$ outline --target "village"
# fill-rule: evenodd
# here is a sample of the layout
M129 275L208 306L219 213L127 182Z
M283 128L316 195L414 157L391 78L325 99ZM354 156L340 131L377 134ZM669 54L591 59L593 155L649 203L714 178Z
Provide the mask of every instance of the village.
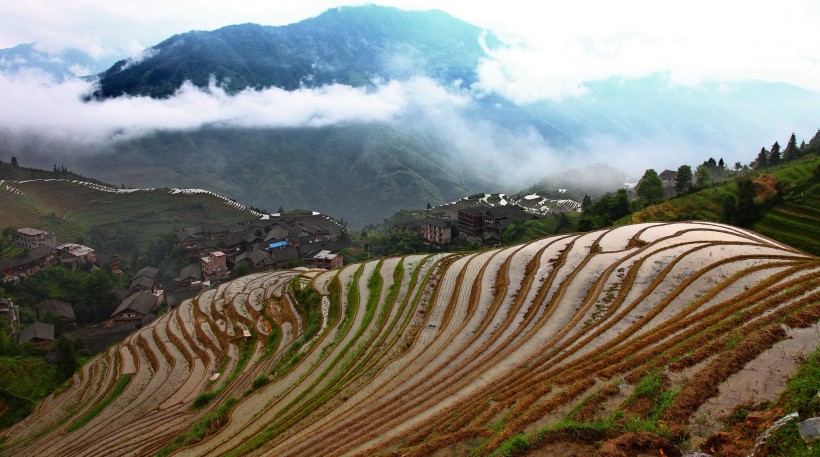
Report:
M104 269L121 282L112 290L120 303L105 320L78 327L73 304L50 298L36 305L37 321L23 326L17 334L20 344L27 342L46 347L55 340L54 324L45 321L57 317L66 335L82 340L94 354L152 321L165 309L172 308L223 281L252 272L299 267L322 269L337 269L344 266L344 251L356 248L344 224L327 215L314 212L304 212L299 214L273 214L254 220L232 224L209 224L183 228L176 232L177 246L184 252L185 264L171 280L156 266L149 265L133 271L119 255L98 252L92 247L77 243L59 242L55 233L29 227L16 229L13 242L25 251L10 258L0 259L0 278L5 282L22 280L54 264L73 269ZM578 204L570 201L544 209L541 197L508 202L502 193L476 199L467 198L421 212L412 220L396 225L391 229L417 234L419 240L431 249L440 249L460 240L478 245L497 246L502 244L504 231L511 223L532 220L547 214L578 210ZM23 325L10 298L0 300L0 312L8 315L12 329Z
M29 227L16 229L14 243L25 251L12 257L0 260L0 273L4 282L15 282L30 277L54 264L73 269L104 269L119 278L130 278L127 284L121 284L113 289L120 302L108 319L78 328L73 304L50 299L36 305L37 321L18 330L19 344L29 342L45 348L55 341L55 324L45 322L49 313L57 316L66 335L82 339L93 354L155 319L163 308L173 307L239 272L243 274L254 271L302 266L325 269L335 269L343 266L343 257L338 252L351 244L338 238L345 228L332 218L315 213L307 215L276 217L231 225L207 225L181 229L177 235L179 247L183 249L189 263L179 271L179 276L170 281L161 281L159 267L147 266L132 272L118 255L99 253L91 247L76 243L59 243L55 233ZM12 329L22 326L18 310L10 298L0 298L0 313L7 314Z

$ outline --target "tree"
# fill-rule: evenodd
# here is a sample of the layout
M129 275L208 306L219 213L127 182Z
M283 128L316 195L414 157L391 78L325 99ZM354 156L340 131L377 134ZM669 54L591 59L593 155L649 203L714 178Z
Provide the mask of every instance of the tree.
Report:
M58 358L57 365L57 379L59 383L71 377L79 365L76 357L74 343L71 339L65 336L61 336L56 342L56 346Z
M719 169L723 170L725 168L725 164L723 159L722 156L719 160L718 165Z
M738 198L737 209L735 217L736 221L736 225L743 227L748 227L757 219L757 210L754 199L755 199L755 192L754 185L749 178L738 181Z
M791 161L797 159L799 155L799 150L797 144L796 137L794 133L792 133L788 143L784 151L783 156L784 161Z
M111 278L105 270L99 269L94 271L83 279L81 283L80 291L82 303L88 307L88 315L84 316L78 315L78 320L82 322L86 319L95 321L107 318L114 309L114 305L118 302L116 296L113 292L114 284Z
M781 161L781 154L779 142L775 142L772 147L769 157L769 165L778 165Z
M15 157L17 156L12 156L11 160L11 164L13 168L17 168L19 166L18 159Z
M675 186L675 189L678 195L682 194L690 190L692 183L692 171L690 165L683 165L678 168Z
M740 161L736 161L738 162L735 162L734 167L735 171L739 171L741 170L743 166Z
M761 148L760 152L757 157L755 164L755 169L761 169L765 168L769 165L768 158L768 152L765 148Z
M643 199L646 204L655 204L664 200L665 194L662 182L654 169L647 169L638 184L636 190L637 195Z
M12 355L12 346L9 339L8 335L4 329L0 329L0 356L8 356Z
M615 193L616 199L616 203L614 207L614 211L610 214L611 220L616 220L627 215L631 214L629 199L628 195L625 189L620 189Z
M248 275L250 272L250 268L247 262L242 262L235 268L234 268L232 276L233 278L237 278Z
M701 164L696 170L695 177L696 183L699 188L705 188L711 186L711 174L707 166Z
M558 217L558 221L555 230L556 234L572 231L572 224L568 217L565 213L561 213Z
M723 202L723 208L722 212L721 217L722 222L729 224L733 224L736 220L737 203L735 197L732 195L727 195Z
M585 194L581 203L581 208L582 212L586 211L592 206L592 202L591 197L587 194Z

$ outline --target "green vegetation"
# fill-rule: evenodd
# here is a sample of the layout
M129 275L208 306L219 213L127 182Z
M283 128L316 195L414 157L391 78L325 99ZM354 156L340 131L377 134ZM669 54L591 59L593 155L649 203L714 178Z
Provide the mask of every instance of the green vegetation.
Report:
M11 357L1 356L0 361L0 397L6 405L0 417L0 428L5 428L17 422L27 416L32 411L35 404L50 394L59 385L56 367L47 363L42 357ZM4 331L0 330L0 335L5 335Z
M787 410L800 412L801 416L810 417L820 415L820 397L817 396L820 391L820 350L817 350L808 357L795 375L788 381L784 401Z
M820 195L820 159L815 152L807 152L801 158L760 169L743 171L710 187L688 194L679 196L636 212L617 221L616 225L652 221L701 220L727 222L754 230L764 235L815 255L820 255ZM593 228L599 228L598 223L592 223Z
M662 182L654 169L648 169L639 182L636 188L636 192L639 198L641 198L645 204L655 204L661 202L665 197L665 193Z
M302 287L298 277L291 282L288 292L292 294L305 314L304 319L305 330L302 335L293 342L271 370L271 374L276 377L284 376L291 369L298 364L304 354L301 349L304 344L312 340L321 327L321 297L313 287ZM333 325L337 317L340 306L338 299L339 287L335 279L329 287L331 294L331 302L328 319L328 325Z
M108 185L93 178L85 177L70 171L64 165L58 166L55 163L52 170L45 170L25 167L20 164L16 157L12 157L9 163L0 159L0 180L13 180L54 179L79 180L104 185Z
M817 350L808 357L793 377L789 379L785 392L778 403L788 412L798 411L801 420L820 415L820 398L817 394L820 390L820 350ZM772 433L766 443L765 448L766 455L775 455L789 457L809 457L817 455L816 443L811 448L800 438L796 420L789 422L781 428Z
M104 400L96 405L95 407L70 426L68 428L68 432L72 432L77 430L89 422L101 412L106 407L120 395L133 377L129 374L121 377L114 388Z
M271 322L271 328L270 332L267 337L266 342L266 356L273 354L278 348L279 344L281 340L281 331L279 325L275 322Z
M578 231L589 231L594 229L603 228L611 226L613 222L630 214L631 210L631 206L628 194L625 189L620 189L613 194L607 194L602 197L590 205L586 205L578 222Z
M267 375L263 373L255 377L252 381L252 389L256 390L262 387L268 383L270 379Z
M523 434L519 433L503 443L493 454L494 456L503 457L512 457L526 454L530 449L530 444L527 438Z
M91 272L81 269L73 270L60 265L54 265L17 283L9 282L0 285L0 291L10 298L20 309L20 318L24 325L37 320L35 306L46 299L55 299L71 304L79 324L96 322L109 318L120 301L113 292L115 281L120 282L119 278L102 269Z
M179 436L170 444L159 451L156 455L158 457L164 457L169 455L181 447L198 443L209 434L214 433L226 423L228 413L236 402L235 397L230 397L218 408L200 419L193 423L188 432L183 435Z
M215 391L206 391L198 394L194 399L191 406L194 409L201 409L208 405L219 393Z
M85 185L68 181L31 181L24 183L5 183L19 189L19 194L7 192L0 193L0 214L5 226L16 228L30 226L55 232L59 241L70 241L89 245L99 252L114 253L128 257L137 249L152 255L151 244L170 233L174 238L178 228L209 223L227 223L238 222L252 218L251 213L230 206L223 200L208 194L172 194L169 188L121 193L104 191Z
M511 245L525 242L552 235L577 231L581 216L579 213L565 213L560 215L548 216L541 219L530 220L523 222L512 222L508 227L504 234L504 245Z

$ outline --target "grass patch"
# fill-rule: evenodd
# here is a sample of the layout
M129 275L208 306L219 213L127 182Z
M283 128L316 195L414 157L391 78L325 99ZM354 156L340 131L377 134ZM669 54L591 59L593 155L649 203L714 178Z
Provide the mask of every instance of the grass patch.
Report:
M121 394L132 378L132 375L128 374L121 377L114 388L105 399L68 428L68 432L72 432L75 431L88 423Z
M820 391L820 348L808 357L805 363L800 367L798 371L787 383L787 387L785 395L785 405L789 411L799 411L801 418L812 417L820 415L820 398L818 398L818 391Z
M820 446L816 442L810 447L800 438L797 421L792 420L771 434L766 442L765 449L765 455L784 457L817 457L820 453Z
M242 371L249 361L251 356L253 353L255 348L255 344L250 343L247 341L243 341L239 359L236 364L229 377L223 386L229 385ZM250 341L255 341L256 331L252 328L250 331L252 336Z
M503 442L493 454L493 456L500 457L511 457L524 455L528 453L531 448L530 442L528 440L523 434L519 433L511 438Z
M170 444L158 451L156 457L165 457L182 447L195 444L201 441L205 437L218 431L227 421L227 414L236 402L235 397L230 397L217 409L201 418L192 425L188 432L183 435L179 436Z
M256 390L268 384L269 380L268 376L267 375L263 373L255 377L252 382L252 389Z
M266 339L266 352L265 356L267 357L274 353L278 347L281 340L281 331L279 327L275 322L271 322L271 330Z
M217 392L211 391L202 392L196 396L192 403L191 407L194 409L202 409L207 405L217 396Z

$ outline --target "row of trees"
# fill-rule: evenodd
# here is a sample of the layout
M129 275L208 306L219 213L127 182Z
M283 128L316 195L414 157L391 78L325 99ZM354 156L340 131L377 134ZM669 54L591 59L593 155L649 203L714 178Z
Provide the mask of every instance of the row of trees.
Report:
M771 150L767 150L763 146L752 164L755 169L763 169L768 167L777 165L781 163L795 160L804 155L809 149L809 145L817 144L820 140L820 128L816 135L810 141L808 146L804 140L798 147L795 133L792 134L787 144L786 148L781 151L781 147L777 141L771 146Z
M625 190L620 190L613 194L608 194L594 203L587 194L582 201L582 214L578 229L583 231L606 227L614 221L627 215L641 207L661 203L667 198L667 190L658 173L653 169L647 169L635 188L636 200L631 202ZM723 179L731 175L732 171L728 170L722 157L718 162L711 157L694 170L688 165L681 165L677 170L674 186L675 195L681 195L711 187L714 181ZM727 197L723 204L722 218L724 222L744 227L750 226L758 216L761 210L755 202L755 194L754 183L748 178L742 178L737 180L738 194ZM777 141L773 144L770 151L762 148L756 159L750 164L753 169L760 169L797 159L820 148L820 129L807 145L805 141L798 147L796 136L792 134L786 147L783 151ZM734 172L749 168L736 161L734 165Z

